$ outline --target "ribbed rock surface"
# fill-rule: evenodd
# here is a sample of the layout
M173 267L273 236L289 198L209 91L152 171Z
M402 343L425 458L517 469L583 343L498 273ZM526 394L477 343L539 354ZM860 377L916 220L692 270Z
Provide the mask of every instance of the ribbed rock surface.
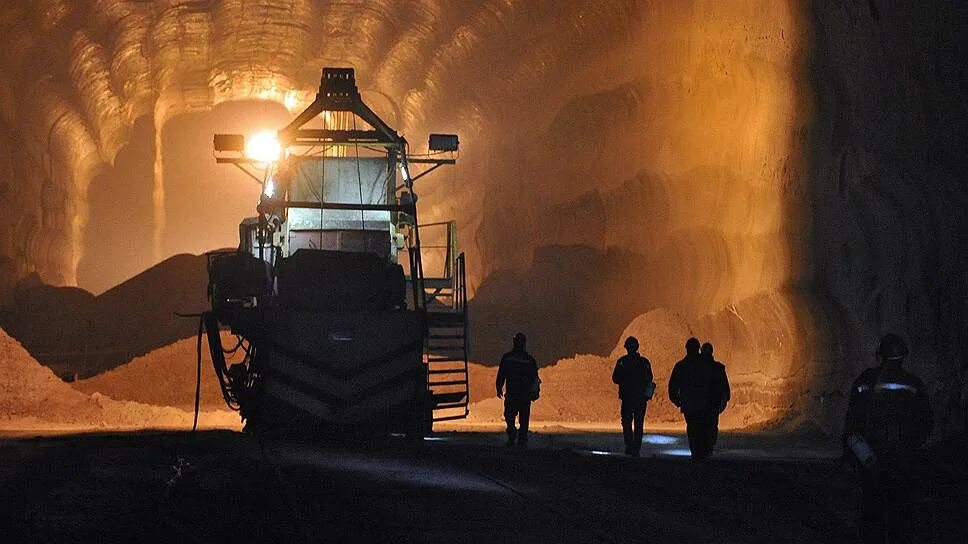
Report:
M914 367L927 378L943 423L954 430L965 425L968 307L966 197L966 8L960 3L710 1L372 1L246 0L152 2L11 0L1 7L0 194L7 205L0 242L0 289L35 271L44 281L101 291L171 254L233 245L238 217L250 214L256 188L243 175L212 166L208 137L216 130L242 130L270 117L272 126L312 98L322 65L354 65L366 99L419 149L428 131L458 131L464 149L458 169L419 182L424 219L458 218L473 278L476 359L492 363L513 331L524 328L545 363L587 351L606 355L635 317L657 308L678 314L695 334L716 344L744 392L744 422L805 418L831 430L842 415L845 384L870 361L874 339L892 329L912 339ZM661 338L678 347L683 338Z

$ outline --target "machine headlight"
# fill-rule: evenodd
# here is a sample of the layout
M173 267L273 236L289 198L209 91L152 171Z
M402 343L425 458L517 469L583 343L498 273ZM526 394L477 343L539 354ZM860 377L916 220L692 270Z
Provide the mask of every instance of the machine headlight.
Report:
M282 147L276 133L269 131L262 131L246 138L245 147L245 156L250 159L260 162L273 162L279 160L282 151Z

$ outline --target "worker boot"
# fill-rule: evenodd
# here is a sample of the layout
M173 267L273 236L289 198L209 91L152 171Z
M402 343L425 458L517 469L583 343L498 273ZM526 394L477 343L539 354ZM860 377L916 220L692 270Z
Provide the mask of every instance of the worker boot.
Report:
M511 449L514 445L516 440L517 430L513 427L509 427L506 432L507 432L507 440L506 447Z

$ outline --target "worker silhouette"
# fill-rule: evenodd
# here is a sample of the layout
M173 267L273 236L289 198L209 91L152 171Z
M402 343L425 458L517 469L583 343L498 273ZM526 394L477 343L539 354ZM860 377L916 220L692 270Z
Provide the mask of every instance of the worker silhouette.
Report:
M705 359L706 364L711 364L713 367L713 383L710 389L710 395L709 406L712 411L710 415L710 448L714 447L718 440L718 433L719 417L725 409L731 397L730 388L725 366L722 362L716 361L713 355L714 348L711 343L707 342L702 344L700 351L700 357Z
M880 364L861 373L851 388L843 435L844 458L860 472L863 491L863 514L862 535L865 543L912 542L911 520L912 490L916 480L913 476L913 466L918 448L925 442L931 431L933 420L928 397L921 379L901 368L908 351L906 343L896 334L887 334L881 340L876 354Z
M686 421L688 438L692 459L696 461L704 461L712 454L714 434L713 429L718 417L720 404L714 401L723 397L722 385L717 379L716 368L711 357L705 358L701 356L699 339L691 338L686 341L686 356L675 365L669 383L669 398L683 413Z
M496 391L499 398L504 398L504 415L507 426L507 447L513 447L516 439L518 447L522 449L527 446L531 403L538 398L540 382L536 361L526 350L526 336L522 333L517 333L513 338L513 349L502 356L496 380ZM519 429L515 428L515 419L519 421Z
M612 375L612 381L619 385L619 396L621 400L621 419L625 444L625 453L637 458L640 454L647 403L652 397L655 389L650 361L638 353L639 343L636 337L630 335L625 341L624 346L628 353L618 359Z

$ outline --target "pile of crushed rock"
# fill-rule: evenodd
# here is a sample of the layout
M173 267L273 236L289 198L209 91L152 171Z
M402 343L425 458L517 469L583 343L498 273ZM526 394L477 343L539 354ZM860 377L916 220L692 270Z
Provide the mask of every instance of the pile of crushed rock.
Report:
M532 421L539 423L578 423L618 426L620 402L617 392L618 388L610 379L616 360L625 353L624 340L627 336L636 336L640 343L640 352L650 359L657 388L654 398L648 403L647 426L657 424L665 428L684 426L681 414L668 398L667 385L672 368L684 355L684 341L695 333L679 314L665 310L654 310L639 316L626 327L609 356L583 355L561 360L539 371L542 382L540 399L532 405ZM495 397L496 366L470 364L471 400L469 423L503 423L503 401ZM722 428L738 428L746 426L737 413L727 410L720 419Z
M86 392L75 388L61 380L48 369L40 364L24 349L22 345L0 328L0 431L112 430L192 428L193 411L166 405L156 405L116 399L99 392ZM235 412L206 410L200 414L199 425L206 428L238 428L240 423ZM135 389L145 386L143 381L131 383Z
M0 329L0 429L21 429L63 427L87 427L111 429L190 427L196 384L196 342L194 338L181 340L137 358L106 373L71 384L64 383L30 356L19 344ZM611 382L611 373L616 359L624 353L623 340L628 335L637 335L641 344L640 351L651 360L658 388L655 397L649 404L648 423L668 427L682 424L681 415L668 399L666 387L672 367L683 355L683 340L692 335L689 325L677 314L661 309L638 316L624 331L609 356L579 355L541 369L542 391L540 400L533 405L532 420L538 423L581 423L613 426L618 424L619 402L616 385ZM503 402L495 397L494 386L497 367L471 363L470 368L471 402L469 423L491 424L502 422ZM238 415L226 409L211 364L207 346L202 344L201 423L208 427L239 428ZM722 419L723 428L742 427L743 421L734 421L728 410ZM235 337L223 332L223 344L230 347Z
M167 406L193 411L197 376L197 343L195 338L187 338L150 352L102 374L76 382L73 386L78 390L90 394L99 393L115 399L160 406ZM201 349L201 366L200 409L204 411L227 410L212 365L207 340L203 339ZM222 332L222 344L227 348L234 346L236 338L228 332Z

